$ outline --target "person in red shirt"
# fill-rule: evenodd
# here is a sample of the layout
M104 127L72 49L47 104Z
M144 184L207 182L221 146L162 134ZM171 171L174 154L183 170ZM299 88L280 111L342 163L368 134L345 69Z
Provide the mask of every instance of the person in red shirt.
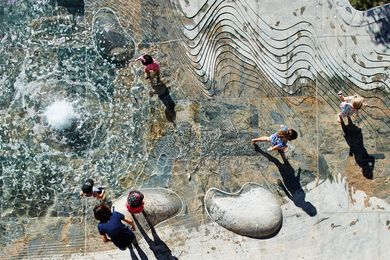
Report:
M145 78L147 79L149 78L152 84L154 83L154 79L156 79L158 84L160 81L160 66L154 58L153 58L149 55L145 54L137 58L136 61L140 60L145 67L144 71L145 73Z
M141 213L143 211L144 207L144 200L143 202L144 196L142 192L134 190L132 191L130 191L127 198L126 206L129 212L133 214Z

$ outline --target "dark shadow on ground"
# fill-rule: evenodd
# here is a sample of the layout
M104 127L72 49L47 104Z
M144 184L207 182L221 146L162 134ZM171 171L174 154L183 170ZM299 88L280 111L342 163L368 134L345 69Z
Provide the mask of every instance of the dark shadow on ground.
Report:
M167 120L175 125L176 116L175 107L175 103L172 99L170 95L169 90L163 82L159 81L156 83L152 84L153 92L152 90L151 95L157 94L160 100L161 100L165 107L165 112L166 118Z
M373 173L375 162L375 157L368 154L363 142L363 137L361 128L354 125L350 117L348 117L348 125L345 125L344 120L341 120L341 125L344 133L344 137L346 141L350 148L349 155L354 156L357 164L361 167L363 176L369 179L373 179Z
M83 15L84 13L84 0L57 0L58 5L66 7L71 14L79 14Z
M305 200L305 193L302 188L300 182L300 175L301 169L298 170L297 175L295 175L295 171L288 161L284 154L285 153L280 153L282 157L284 163L283 164L277 159L266 152L260 149L260 147L255 143L255 151L261 154L276 165L282 177L283 181L278 180L278 184L283 190L286 194L289 199L291 199L296 206L302 208L302 210L306 212L309 216L316 216L317 212L316 208L309 202Z
M378 44L382 44L386 46L390 43L390 4L389 4L375 8L373 8L363 13L364 16L372 19L376 22L368 23L367 28L368 33L370 34L373 41Z
M156 232L156 231L148 218L147 214L144 213L146 212L142 212L142 213L148 224L151 229L153 240L149 237L143 228L134 214L132 214L132 216L140 232L149 246L149 247L153 252L157 260L175 260L179 259L172 255L171 251L164 241L162 241Z
M129 249L130 255L132 260L148 260L148 258L145 253L139 246L137 247L135 247L138 253L139 257L136 255L132 246L130 246Z

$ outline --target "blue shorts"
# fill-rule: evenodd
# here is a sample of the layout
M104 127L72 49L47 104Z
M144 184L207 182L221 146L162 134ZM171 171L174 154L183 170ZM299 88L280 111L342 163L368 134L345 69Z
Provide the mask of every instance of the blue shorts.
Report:
M279 134L276 133L272 134L269 138L270 143L271 141L272 146L278 146L278 149L282 149L286 147L287 147L287 140L286 142L281 139L278 135Z
M340 105L341 110L340 115L343 117L350 117L355 113L355 109L352 106L352 105L347 102L342 102Z

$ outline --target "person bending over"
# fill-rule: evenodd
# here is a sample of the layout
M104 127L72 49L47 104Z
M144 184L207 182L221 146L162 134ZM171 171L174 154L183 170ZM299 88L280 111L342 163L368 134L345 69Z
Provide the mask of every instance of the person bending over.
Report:
M272 146L271 147L266 150L268 151L272 151L276 150L280 152L286 152L288 148L287 145L288 142L297 138L297 132L294 130L286 126L282 125L280 130L270 136L262 136L251 140L254 145L257 142L270 142Z
M110 208L105 205L98 205L93 209L95 219L99 221L98 228L99 233L105 243L111 242L117 247L121 250L125 250L133 245L137 248L139 246L134 233L136 227L133 220L116 211L111 212ZM130 225L131 229L126 225L121 222L123 221Z
M91 179L87 179L84 183L82 187L82 191L80 193L81 196L90 197L94 197L99 200L104 200L105 198L105 191L103 187L94 187L94 181Z

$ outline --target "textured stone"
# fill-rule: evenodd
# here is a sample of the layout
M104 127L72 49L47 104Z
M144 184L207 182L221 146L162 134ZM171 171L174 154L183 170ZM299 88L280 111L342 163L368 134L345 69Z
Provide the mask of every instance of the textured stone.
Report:
M148 189L139 189L144 195L144 211L147 215L148 219L153 226L166 220L178 214L182 209L182 203L181 198L177 194L172 191L167 189L157 188L152 188ZM126 208L126 204L128 192L126 194L117 199L114 203L113 206L115 210L131 218L133 218ZM143 214L135 214L138 220L146 231L150 228L148 223L145 218Z
M277 234L281 227L282 223L282 212L278 202L271 192L254 183L247 183L236 193L228 193L212 188L206 193L205 200L206 209L212 219L220 225L229 230L240 235L256 238L268 238Z
M134 49L135 45L131 37L125 32L123 28L120 24L115 14L112 9L106 8L102 8L94 14L93 29L94 39L97 52L104 58L113 63L122 64L134 57L133 56L135 51Z
M12 240L23 239L27 246L30 240L41 258L51 258L54 247L65 254L76 251L85 252L103 251L111 246L101 242L91 210L97 201L90 199L80 200L78 193L83 179L90 177L105 188L113 200L125 193L128 187L166 187L178 193L185 204L183 213L159 226L164 231L182 231L163 238L181 259L228 259L246 256L252 259L348 258L387 259L388 227L378 230L388 218L383 212L384 205L372 203L373 196L389 201L390 152L389 109L389 69L388 27L389 5L376 8L368 12L359 12L350 7L347 0L294 1L272 0L201 1L133 0L85 0L85 15L73 15L65 8L42 1L12 1L1 1L0 45L0 93L1 185L3 192L1 198L0 242L21 258L27 257ZM245 182L257 182L283 201L283 227L276 237L261 241L241 236L223 228L205 216L204 203L205 191L214 187L227 192L236 192ZM107 6L113 9L110 29L120 37L134 38L136 54L149 53L160 62L162 81L169 89L177 114L175 125L167 121L162 101L149 95L150 85L143 75L144 68L140 62L131 62L121 70L102 56L94 41L94 15ZM340 90L347 94L359 93L366 98L369 105L353 121L362 131L364 148L375 160L372 179L365 178L355 155L350 156L350 148L336 119L339 102L336 94ZM63 99L73 103L82 123L80 130L63 133L47 131L41 116L50 103ZM256 136L272 134L283 123L299 131L299 138L290 143L286 164L275 151L266 158L253 150L250 140ZM62 239L71 231L64 226L60 242L53 236L53 243L47 243L47 233L53 231L48 226L47 216L73 218L86 233L71 244ZM315 217L308 216L278 185L278 179L291 176L299 190L298 197L292 190L292 196L311 203L318 211ZM356 225L348 225L357 218L345 212L367 210L369 206L372 212L364 223L360 218ZM358 190L365 191L364 205L356 209L353 195ZM39 232L32 233L27 223L40 227ZM337 185L340 176L346 178L342 185ZM95 259L108 259L109 252ZM210 225L216 232L208 236ZM264 151L269 145L264 143L260 146Z

